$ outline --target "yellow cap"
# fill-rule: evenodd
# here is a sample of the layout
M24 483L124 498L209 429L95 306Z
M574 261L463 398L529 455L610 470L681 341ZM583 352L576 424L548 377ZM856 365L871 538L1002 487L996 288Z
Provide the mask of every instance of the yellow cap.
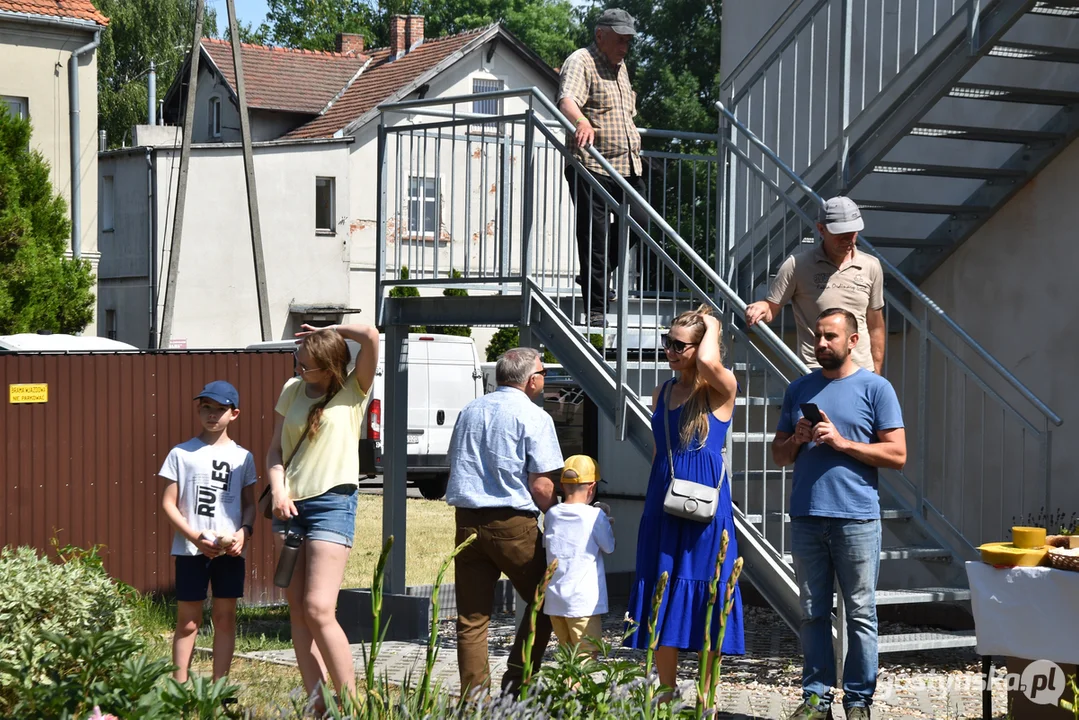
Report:
M575 455L566 459L561 476L561 482L569 484L587 484L599 481L599 467L595 460L586 455Z

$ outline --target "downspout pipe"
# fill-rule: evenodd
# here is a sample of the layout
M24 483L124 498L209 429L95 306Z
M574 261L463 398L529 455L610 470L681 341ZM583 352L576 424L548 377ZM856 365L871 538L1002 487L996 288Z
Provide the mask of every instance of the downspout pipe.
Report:
M81 258L81 193L79 80L78 65L80 56L99 47L101 40L101 28L95 30L93 41L73 51L68 63L69 104L71 195L71 244L73 257Z

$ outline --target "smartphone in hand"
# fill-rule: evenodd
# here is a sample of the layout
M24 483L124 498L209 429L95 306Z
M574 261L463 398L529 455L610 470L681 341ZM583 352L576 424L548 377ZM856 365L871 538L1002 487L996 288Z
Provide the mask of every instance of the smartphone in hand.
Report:
M803 417L808 420L811 424L815 425L823 421L823 418L818 407L815 403L801 403L800 407Z

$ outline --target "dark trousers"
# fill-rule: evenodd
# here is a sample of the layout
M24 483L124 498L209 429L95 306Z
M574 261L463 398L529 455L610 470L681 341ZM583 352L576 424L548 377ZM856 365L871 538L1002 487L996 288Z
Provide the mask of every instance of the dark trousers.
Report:
M477 539L455 558L455 582L458 609L457 632L457 651L463 698L473 689L490 687L490 670L488 652L488 632L494 593L500 574L504 573L528 605L512 646L501 685L503 692L518 694L523 678L523 643L531 628L530 616L535 593L546 571L545 553L536 517L531 514L507 508L477 509L456 508L456 543L460 544L475 532ZM541 611L537 616L533 648L530 659L533 672L538 671L552 632L550 618Z
M571 166L566 165L565 176L570 186L576 210L576 235L578 245L582 292L588 312L605 312L606 306L609 275L618 267L619 258L618 245L620 230L617 209L610 207L602 196ZM600 185L620 204L625 200L622 188L606 175L593 175ZM647 228L647 214L637 202L630 202L630 215L643 227ZM643 179L635 174L625 178L641 196L646 196L646 188ZM631 248L637 241L636 234L631 233L630 241Z

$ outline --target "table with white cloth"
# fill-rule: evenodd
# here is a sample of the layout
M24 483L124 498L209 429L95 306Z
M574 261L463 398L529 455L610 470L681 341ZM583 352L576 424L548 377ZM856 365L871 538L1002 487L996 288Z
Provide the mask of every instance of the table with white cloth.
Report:
M985 680L983 696L983 717L987 720L992 717L991 675L993 655L1034 660L1046 660L1059 664L1079 664L1079 572L1062 571L1047 567L998 568L981 562L966 562L977 640L977 653L982 656Z

